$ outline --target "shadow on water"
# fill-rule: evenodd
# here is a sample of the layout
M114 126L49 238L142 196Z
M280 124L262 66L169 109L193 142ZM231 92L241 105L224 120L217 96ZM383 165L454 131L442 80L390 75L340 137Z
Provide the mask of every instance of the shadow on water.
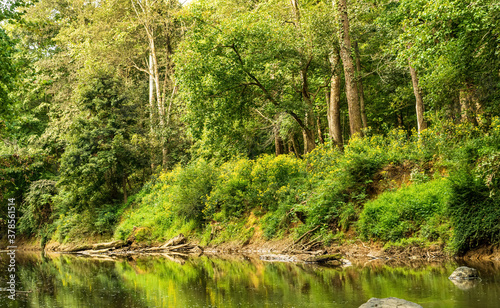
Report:
M117 260L100 260L62 254L44 255L18 252L16 256L16 290L33 292L18 294L15 301L8 299L5 290L0 295L0 307L70 308L77 307L115 308L138 307L339 307L357 307L372 297L399 297L418 303L425 307L498 307L500 302L500 263L488 262L466 264L479 269L482 280L475 282L468 282L456 285L447 278L456 267L465 264L452 263L426 263L410 262L405 264L378 260L356 264L350 267L328 267L300 264L263 262L256 257L246 256L191 257L184 259L168 256L138 256ZM0 255L1 287L6 287L8 256L4 252Z

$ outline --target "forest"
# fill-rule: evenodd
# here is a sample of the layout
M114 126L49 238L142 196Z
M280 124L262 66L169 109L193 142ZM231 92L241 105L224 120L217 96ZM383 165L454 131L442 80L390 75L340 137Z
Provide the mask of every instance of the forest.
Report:
M65 243L96 238L134 239L149 244L168 239L181 232L196 239L204 246L234 241L243 245L256 238L268 240L300 236L312 230L322 243L362 241L379 242L387 247L439 245L452 255L500 241L500 2L491 0L194 0L184 3L171 0L8 0L0 3L0 229L7 230L7 199L14 199L18 210L17 232L40 242L42 248L49 242Z

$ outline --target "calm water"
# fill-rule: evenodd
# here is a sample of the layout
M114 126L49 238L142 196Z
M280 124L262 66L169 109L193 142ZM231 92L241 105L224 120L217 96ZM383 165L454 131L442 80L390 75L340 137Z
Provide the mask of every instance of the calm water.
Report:
M18 252L16 258L17 290L30 290L34 292L18 294L15 301L8 299L5 291L0 292L0 307L50 307L73 308L80 307L103 308L148 307L348 307L357 307L372 297L400 297L420 304L424 307L500 307L500 264L490 263L467 264L480 270L482 280L474 285L457 286L447 278L459 264L453 263L409 263L405 265L371 262L343 268L264 262L257 259L240 256L221 258L203 256L189 258L185 260L162 257L139 257L126 260L98 260L59 254L42 256L38 254L22 254ZM1 253L0 258L1 288L6 287L8 255Z

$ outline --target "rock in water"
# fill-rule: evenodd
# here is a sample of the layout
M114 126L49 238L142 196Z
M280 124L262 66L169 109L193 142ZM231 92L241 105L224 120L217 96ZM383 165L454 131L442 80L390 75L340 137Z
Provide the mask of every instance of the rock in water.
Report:
M465 266L461 266L463 267L458 267L448 278L452 280L466 280L475 279L479 278L478 272L476 269Z
M452 279L451 282L458 288L465 291L469 290L476 287L479 284L478 279L471 280L471 279L466 280L462 279L458 280L456 279Z
M415 303L411 302L401 299L393 297L389 297L391 298L386 298L380 299L376 298L372 298L367 302L359 307L360 308L415 308L423 308L423 307Z

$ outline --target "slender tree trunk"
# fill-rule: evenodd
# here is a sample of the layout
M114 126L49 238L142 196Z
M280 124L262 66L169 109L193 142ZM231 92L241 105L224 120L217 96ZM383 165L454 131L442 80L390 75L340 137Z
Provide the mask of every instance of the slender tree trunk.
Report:
M310 152L314 149L316 145L315 144L314 132L311 129L307 128L303 128L302 131L304 142L304 154L306 154Z
M278 125L273 125L273 131L275 143L275 155L278 156L282 154L283 154L283 143L281 138L279 134L279 129Z
M156 91L156 97L158 112L160 131L160 144L162 151L162 165L165 169L167 165L167 151L165 139L165 132L166 128L165 121L166 116L165 111L165 95L162 94L160 83L160 77L154 38L150 37L150 50L152 58L154 76L154 80Z
M400 110L396 115L396 121L397 127L402 128L404 127L403 116L402 112Z
M313 129L315 124L314 119L313 105L310 98L308 85L307 72L309 64L301 63L303 67L300 73L302 82L302 98L305 103L305 110L304 127L302 127L302 131L304 143L304 154L311 152L316 146L315 141L315 134ZM291 4L296 28L299 34L301 30L301 19L299 5L297 0L290 0ZM304 51L299 47L299 53L304 55Z
M416 72L414 68L413 68L410 63L410 71L414 93L416 100L416 108L418 133L419 133L428 127L424 119L424 105L421 94L421 90L418 84L418 80Z
M357 135L362 136L362 122L358 97L358 93L356 85L356 79L354 66L351 51L351 43L349 31L349 23L346 0L338 0L336 8L338 13L340 51L340 55L343 63L346 89L346 93L348 104L349 120L351 136Z
M323 133L321 129L321 121L319 115L317 118L316 116L317 122L318 138L321 144L324 144L325 142L323 137Z
M357 40L356 42L355 40L354 46L356 57L356 63L357 79L356 77L359 97L359 101L361 117L362 121L363 128L367 129L367 118L365 108L365 102L363 85L362 78L360 55L359 49Z
M293 134L292 133L290 137L292 144L293 150L297 158L301 158L301 156L299 151L299 147L295 138L295 135Z
M327 110L327 116L329 132L329 136L334 143L339 149L343 149L343 142L341 126L340 119L340 105L341 83L341 77L337 68L340 61L340 57L338 51L335 51L330 57L330 61L332 68L333 72L330 84L330 90L327 94L326 98L328 107Z
M150 52L149 57L149 61L148 65L149 71L149 110L150 126L151 138L155 138L154 121L154 102L155 98L154 93L154 78L152 58L152 54ZM155 161L154 149L153 145L151 148L151 168L153 173L155 169L154 159Z

